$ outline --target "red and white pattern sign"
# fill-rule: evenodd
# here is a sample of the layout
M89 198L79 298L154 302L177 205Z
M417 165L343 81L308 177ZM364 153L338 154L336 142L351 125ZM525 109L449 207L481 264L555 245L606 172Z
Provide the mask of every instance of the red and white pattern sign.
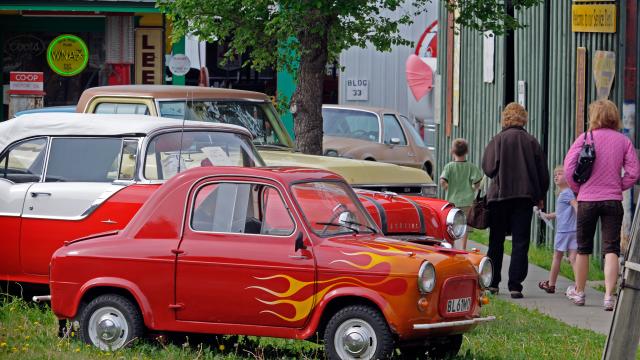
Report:
M44 77L43 72L10 72L10 79L9 94L34 95L43 95L43 85Z

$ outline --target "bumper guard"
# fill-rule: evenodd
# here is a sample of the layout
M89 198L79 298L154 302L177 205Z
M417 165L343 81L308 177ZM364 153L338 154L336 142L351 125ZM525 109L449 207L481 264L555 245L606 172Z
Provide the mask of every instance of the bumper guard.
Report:
M471 325L495 320L497 318L494 316L490 316L486 317L476 318L470 320L466 320L445 322L441 322L429 324L414 324L413 327L414 330L422 330L442 328L453 327L457 327Z

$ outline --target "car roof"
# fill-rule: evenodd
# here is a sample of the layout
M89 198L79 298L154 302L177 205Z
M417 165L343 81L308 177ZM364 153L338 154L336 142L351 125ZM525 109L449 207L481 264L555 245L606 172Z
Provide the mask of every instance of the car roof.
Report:
M222 88L213 88L193 86L157 85L117 85L113 86L105 86L90 88L83 92L80 98L76 108L78 112L84 112L86 107L91 99L97 96L147 97L159 100L178 99L217 100L241 100L258 101L262 102L271 100L266 94L257 92L232 89Z
M397 111L387 108L369 106L355 105L343 105L327 104L323 104L322 107L328 109L335 109L356 110L360 110L373 112L378 113L398 113Z
M181 129L183 126L188 129L209 129L236 132L251 137L250 132L244 128L236 125L195 121L185 121L174 119L142 115L114 114L97 114L63 113L41 113L27 114L0 123L0 151L16 141L27 138L39 136L115 136L133 134L146 135L161 129Z

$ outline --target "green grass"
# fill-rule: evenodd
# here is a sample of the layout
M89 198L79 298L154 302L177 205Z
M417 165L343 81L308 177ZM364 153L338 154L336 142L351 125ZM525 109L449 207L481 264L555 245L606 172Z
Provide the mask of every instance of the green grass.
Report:
M532 244L530 247L528 256L529 262L545 269L550 270L553 257L553 250L543 246L537 246ZM589 271L588 276L588 280L593 281L597 281L604 280L604 274L600 267L601 266L592 259L590 259ZM488 230L472 230L469 235L469 239L471 240L488 246L489 240ZM571 280L575 280L572 268L568 261L561 261L560 275L561 275ZM504 246L504 253L511 256L512 246L510 241L505 241Z
M0 358L7 359L207 359L324 359L324 354L320 346L309 342L269 338L245 338L236 346L229 344L223 348L213 337L198 345L192 343L163 344L157 340L137 341L129 348L112 353L101 351L73 339L57 337L57 321L46 306L40 307L17 298L1 296L5 300L0 300ZM573 359L599 359L605 343L605 336L570 326L535 311L531 311L497 298L492 298L491 303L483 308L483 315L496 315L497 321L479 326L465 335L462 348L457 359L550 359L554 358Z

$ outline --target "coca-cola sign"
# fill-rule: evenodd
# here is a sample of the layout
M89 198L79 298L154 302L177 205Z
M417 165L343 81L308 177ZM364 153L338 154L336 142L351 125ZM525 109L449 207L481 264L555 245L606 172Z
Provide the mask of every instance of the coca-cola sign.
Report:
M4 49L5 54L21 57L26 56L38 56L42 54L46 48L44 42L36 36L30 35L19 35L9 39L5 42Z

